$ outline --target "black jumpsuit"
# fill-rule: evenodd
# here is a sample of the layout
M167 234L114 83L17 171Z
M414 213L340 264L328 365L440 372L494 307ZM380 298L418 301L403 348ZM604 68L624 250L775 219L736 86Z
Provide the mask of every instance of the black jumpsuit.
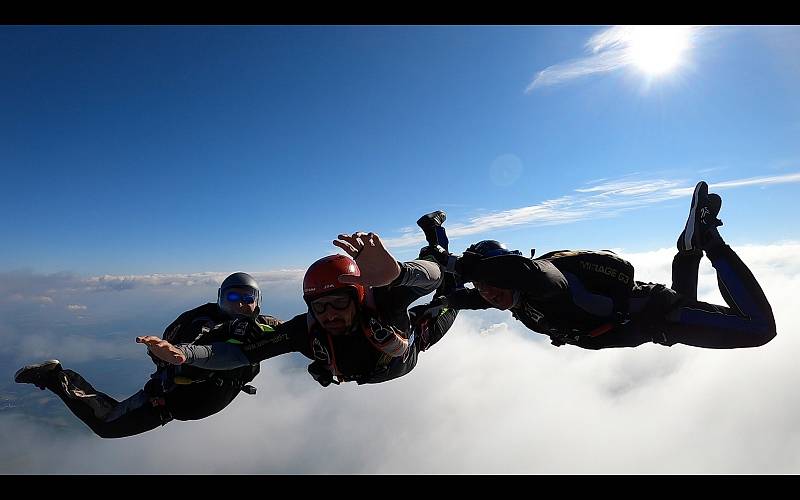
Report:
M412 307L415 318L413 324L409 317L408 306L421 297L434 291L442 282L439 265L425 259L400 263L402 273L392 284L372 289L372 309L366 311L362 306L361 317L349 334L330 336L337 370L343 381L354 381L360 384L384 382L407 374L416 366L418 354L440 340L453 323L458 311L452 308L444 309L428 305ZM309 369L318 381L322 382L313 369L319 366L320 357L313 347L313 322L308 313L303 313L276 327L273 333L254 343L240 346L218 343L200 346L177 345L187 354L187 364L208 369L228 369L248 363L254 363L286 353L298 352L313 361ZM403 355L389 358L373 346L362 333L360 329L369 317L376 317L383 325L390 325L400 331L409 341L409 347Z
M532 330L549 335L555 345L570 344L589 349L616 347L635 347L648 341L670 346L677 343L706 348L732 348L761 346L776 336L776 327L771 307L760 286L748 268L728 245L722 243L706 251L716 272L720 291L727 305L723 306L697 301L697 275L701 253L678 253L673 261L673 288L658 284L636 281L629 305L630 318L627 323L618 322L612 329L592 336L592 332L603 331L600 327L615 320L608 300L586 291L576 277L560 271L549 261L531 259L516 255L505 255L481 259L475 265L473 280L486 282L490 285L519 292L516 303L511 308L512 315ZM448 297L448 303L459 309L483 309L493 307L474 289L463 289Z
M58 372L51 377L46 386L60 398L70 410L100 437L111 438L130 436L145 432L174 420L196 420L215 414L227 406L241 391L244 381L249 381L258 371L257 364L223 372L213 372L192 368L193 372L176 370L175 366L161 366L153 373L143 389L123 401L119 401L97 390L79 374L68 368ZM169 339L179 334L181 338L195 338L200 335L203 327L211 328L226 325L231 318L214 303L209 303L182 314L165 329L164 338ZM261 316L258 322L266 332L272 329L267 324L277 324L276 318ZM176 375L193 383L175 384Z

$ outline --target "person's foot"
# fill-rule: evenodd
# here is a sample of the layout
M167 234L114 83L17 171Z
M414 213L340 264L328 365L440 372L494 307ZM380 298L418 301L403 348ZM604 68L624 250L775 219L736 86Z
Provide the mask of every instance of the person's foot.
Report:
M419 218L416 224L425 231L429 227L439 227L445 222L446 218L446 212L437 210L433 212L426 214Z
M445 232L442 226L446 219L446 212L438 210L424 215L417 220L417 224L424 232L427 242L432 246L439 245L446 249L448 248L448 240Z
M677 242L677 249L682 252L694 252L703 250L712 238L715 228L723 224L717 217L721 208L722 201L720 196L714 193L708 194L708 184L701 180L696 186L693 196L689 215L685 228L680 235Z
M54 374L62 370L62 366L58 360L49 360L39 364L28 365L17 371L14 379L16 383L31 383L43 390Z

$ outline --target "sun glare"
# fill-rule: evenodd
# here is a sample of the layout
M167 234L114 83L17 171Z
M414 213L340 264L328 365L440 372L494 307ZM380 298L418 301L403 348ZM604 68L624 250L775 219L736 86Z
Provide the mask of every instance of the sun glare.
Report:
M636 26L630 28L628 36L628 45L627 54L633 64L648 75L654 76L666 74L677 67L681 62L686 51L690 45L691 31L690 27L682 26Z

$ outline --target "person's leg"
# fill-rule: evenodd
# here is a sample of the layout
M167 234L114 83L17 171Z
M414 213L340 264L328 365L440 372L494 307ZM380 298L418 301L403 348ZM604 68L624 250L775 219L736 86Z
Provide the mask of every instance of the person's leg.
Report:
M458 313L458 309L442 307L439 298L447 296L458 288L463 288L463 283L459 282L454 274L447 272L442 268L442 282L435 292L433 301L428 304L417 306L408 311L415 318L411 321L417 337L415 341L419 347L419 351L425 351L440 340L453 324ZM420 251L420 258L439 264L434 256L429 254L430 246L441 246L445 251L449 251L449 243L443 223L447 219L444 211L436 211L422 216L417 223L425 234L429 247L423 247Z
M721 294L729 307L691 300L687 301L669 315L666 335L670 344L679 343L700 347L717 348L756 347L766 344L776 336L776 325L771 307L762 289L752 273L733 250L727 244L721 243L707 250L707 255L716 271Z
M446 213L442 211L434 211L419 218L417 224L424 232L428 246L422 248L419 253L419 259L427 260L439 264L438 260L432 253L431 248L438 245L443 248L445 252L449 252L449 241L443 224L446 219ZM437 289L434 294L434 298L447 295L458 288L463 288L464 284L458 280L456 276L442 268L442 283Z
M41 388L47 388L57 395L73 413L100 437L109 438L124 437L142 433L164 424L172 419L163 406L163 399L151 395L157 381L152 380L145 385L145 389L139 391L132 396L120 402L97 390L79 374L71 370L63 369L56 360L37 365L32 365L25 367L17 372L15 380L20 383L32 383Z
M615 328L600 335L581 337L575 344L588 349L599 349L613 347L634 347L650 341L665 345L683 344L709 348L733 348L762 346L776 336L775 320L770 305L755 277L734 251L724 242L717 229L722 223L716 217L721 206L721 197L707 193L707 185L702 181L697 186L693 197L689 220L678 242L679 251L673 261L673 290L659 284L637 282L630 301L631 322L623 327ZM698 264L704 250L717 272L719 289L728 307L696 301Z
M432 246L438 245L448 252L449 241L446 235L443 225L446 219L446 213L442 211L434 211L419 218L417 224L423 231L426 237L428 244Z
M677 252L673 259L672 268L672 284L671 288L676 291L689 300L696 300L697 296L697 289L699 265L703 255L702 249L694 251L682 252Z
M666 344L680 343L701 347L718 348L752 347L764 345L776 336L776 327L771 307L763 291L752 273L733 250L724 242L716 227L723 225L717 218L721 205L721 198L717 195L707 193L707 185L701 181L696 188L687 225L678 241L679 254L673 261L673 287L682 297L682 303L668 315L668 321L665 325ZM717 279L720 292L728 307L696 301L698 252L704 250L717 273Z
M689 215L685 227L677 241L678 251L673 260L672 267L672 288L688 300L696 300L699 263L703 255L702 245L707 239L709 230L723 224L717 217L721 209L722 201L720 195L709 193L707 183L701 181L696 186L692 198Z
M760 286L750 271L733 250L724 244L708 249L708 254L717 272L720 291L729 307L692 300L663 285L648 283L637 283L630 301L632 319L630 323L594 337L581 337L576 344L586 349L600 349L614 347L634 347L650 341L669 346L678 343L697 347L714 348L730 348L753 347L764 345L775 337L776 329L772 310Z

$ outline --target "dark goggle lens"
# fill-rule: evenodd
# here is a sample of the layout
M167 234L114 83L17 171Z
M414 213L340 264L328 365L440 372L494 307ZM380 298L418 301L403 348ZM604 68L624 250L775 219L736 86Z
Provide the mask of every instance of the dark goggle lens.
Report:
M349 296L344 296L338 297L332 300L318 301L311 302L312 310L318 314L324 313L329 305L336 310L344 310L349 306L351 299Z
M226 295L226 300L230 302L242 302L248 304L253 304L256 300L255 295L251 294L241 294L237 292L228 292Z

